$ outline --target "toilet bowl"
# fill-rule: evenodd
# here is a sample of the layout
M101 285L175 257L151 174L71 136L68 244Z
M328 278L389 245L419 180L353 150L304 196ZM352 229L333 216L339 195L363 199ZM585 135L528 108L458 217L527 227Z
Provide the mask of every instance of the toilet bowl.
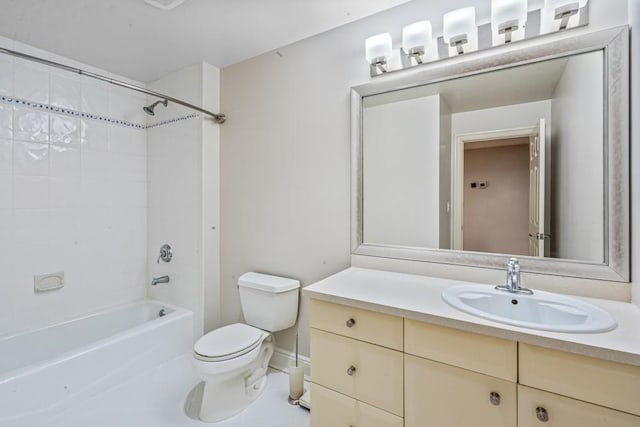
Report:
M200 413L200 419L207 422L214 422L226 419L242 411L261 394L266 384L266 373L269 361L274 351L274 337L269 333L245 324L233 324L218 329L207 335L197 342L194 348L195 367L199 376L205 383Z
M204 422L215 422L224 420L242 411L261 395L266 385L268 364L274 351L274 336L270 333L294 326L297 316L299 282L295 280L255 273L246 273L240 277L239 283L242 307L247 324L237 323L222 327L206 334L197 341L194 347L194 364L197 375L205 382L199 417Z

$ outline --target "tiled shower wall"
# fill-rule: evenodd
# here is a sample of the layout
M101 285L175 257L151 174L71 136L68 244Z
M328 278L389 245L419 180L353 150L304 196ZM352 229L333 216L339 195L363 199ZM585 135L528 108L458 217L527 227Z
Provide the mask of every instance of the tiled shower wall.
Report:
M0 54L0 305L0 335L72 317L107 306L144 297L146 288L146 239L147 221L146 134L144 127L146 116L141 109L146 100L144 95L71 73ZM35 294L33 276L60 271L65 273L64 289ZM103 74L107 73L0 37L0 46L21 51ZM29 101L28 105L17 103L15 99Z

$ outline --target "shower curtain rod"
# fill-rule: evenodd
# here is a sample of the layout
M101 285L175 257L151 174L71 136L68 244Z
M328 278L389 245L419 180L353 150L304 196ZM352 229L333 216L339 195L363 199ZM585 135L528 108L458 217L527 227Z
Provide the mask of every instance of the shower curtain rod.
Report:
M170 96L118 80L70 66L45 59L33 56L20 52L0 47L0 52L12 56L39 63L96 79L118 86L126 88L172 102L192 109L212 117L216 123L221 124L227 120L225 114L217 114Z

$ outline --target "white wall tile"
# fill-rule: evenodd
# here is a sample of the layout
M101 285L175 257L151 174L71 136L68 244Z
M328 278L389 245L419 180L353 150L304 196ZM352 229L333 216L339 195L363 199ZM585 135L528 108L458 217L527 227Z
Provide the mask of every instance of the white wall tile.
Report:
M50 145L50 176L55 177L79 177L81 173L81 159L80 148L73 146L64 146Z
M14 95L17 98L45 104L49 102L49 74L44 66L20 59L14 59L13 73Z
M2 95L13 96L13 58L7 55L0 55L0 94Z
M49 181L50 201L50 208L77 208L80 206L81 190L81 184L79 179L75 178L50 177Z
M12 138L13 134L12 130L13 128L12 124L13 122L13 107L9 105L4 105L0 104L0 138Z
M112 202L112 182L105 180L88 179L83 178L81 184L81 206L90 207L109 207Z
M108 136L108 126L104 123L92 120L81 120L81 142L83 150L100 151L109 151Z
M49 205L49 177L19 176L13 176L13 205L15 209L46 209Z
M14 294L16 299L20 300L22 310L29 309L31 304L25 304L33 297L33 276L37 274L44 274L53 272L54 265L50 261L50 247L48 242L36 242L38 243L19 244L15 244L14 249Z
M50 138L51 144L68 145L80 146L80 119L68 116L56 114L51 114Z
M14 107L13 122L13 136L15 140L39 142L48 142L49 138L49 114L41 111L23 107Z
M109 153L89 151L81 151L82 165L82 176L87 178L99 180L105 180L111 178L113 162L112 160L113 156Z
M88 247L88 242L97 242L102 244L106 241L112 239L112 228L111 207L89 206L83 206L78 210L79 214L79 231L84 245Z
M13 149L13 171L15 175L40 176L47 176L49 173L49 145L41 143L34 143L15 141Z
M143 156L133 156L117 154L113 154L113 176L116 181L120 180L141 182L147 180L147 158Z
M81 76L81 85L82 111L92 114L99 115L107 115L109 111L109 89L108 84L85 76Z
M78 218L79 214L76 210L68 208L70 209L53 209L49 210L49 222L51 227L50 240L63 241L71 242L79 239L79 229Z
M136 129L114 126L109 128L109 150L115 153L143 156L146 155L146 133Z
M0 288L0 301L11 301L10 308L0 311L0 334L51 323L109 305L131 301L144 296L146 291L147 243L146 132L106 122L69 116L17 105L0 104L0 243L0 270L5 280ZM112 118L144 123L142 109L145 96L98 81L21 60L11 60L0 54L0 94L8 94L25 100ZM35 295L33 289L33 275L65 271L65 287L59 291ZM46 58L55 58L50 54L19 43L18 50ZM62 57L56 60L84 68L88 68ZM2 44L11 48L13 42L0 37Z
M118 207L129 207L142 208L146 207L147 197L147 186L146 182L116 181L113 182L113 206Z
M64 75L55 73L51 73L50 88L51 91L50 100L51 105L74 110L80 110L82 105L81 98L81 85L79 77L64 71Z
M10 175L0 175L0 209L12 209L13 205L13 199L12 195L13 189L13 177Z
M17 245L39 242L45 242L51 240L53 233L53 228L51 222L49 209L16 209L14 212L14 240Z
M10 139L4 139L0 138L0 175L6 175L12 173L12 158L13 144Z

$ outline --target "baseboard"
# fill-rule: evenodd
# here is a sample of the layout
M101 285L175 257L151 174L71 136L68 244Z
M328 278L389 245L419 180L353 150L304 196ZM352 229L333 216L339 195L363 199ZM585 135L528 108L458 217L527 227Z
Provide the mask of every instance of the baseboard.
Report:
M288 372L289 361L295 362L295 354L286 350L276 347L273 355L270 362L270 367L277 370L284 372ZM299 356L298 361L304 368L305 377L305 381L310 381L310 359L307 357Z

